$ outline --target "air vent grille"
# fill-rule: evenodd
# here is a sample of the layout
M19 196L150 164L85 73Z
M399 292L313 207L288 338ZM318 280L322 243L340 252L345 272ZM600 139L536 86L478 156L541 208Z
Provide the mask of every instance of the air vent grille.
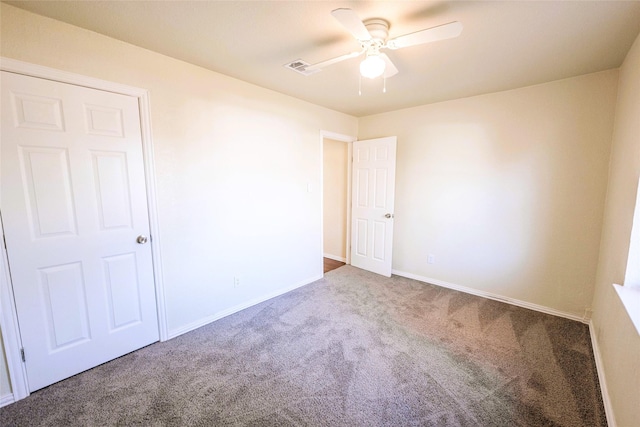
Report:
M306 76L317 73L322 70L319 69L307 70L310 64L300 59L295 60L290 63L284 65L284 67L292 70Z

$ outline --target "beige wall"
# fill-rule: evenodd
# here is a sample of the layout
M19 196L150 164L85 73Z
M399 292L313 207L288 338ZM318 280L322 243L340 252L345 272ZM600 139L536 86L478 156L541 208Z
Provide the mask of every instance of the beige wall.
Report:
M323 149L323 196L324 200L323 209L323 235L324 253L339 258L346 259L347 213L347 191L348 143L324 138Z
M82 29L1 3L1 56L147 89L150 95L161 244L169 333L174 334L202 323L230 309L306 282L322 274L322 261L317 257L321 250L321 151L318 143L321 130L353 135L357 133L357 119L286 96ZM233 288L233 277L240 277L240 286ZM272 268L286 263L287 268ZM307 192L308 183L315 191Z
M616 91L617 71L613 70L520 89L418 107L361 118L359 139L398 135L398 146L393 268L402 272L519 300L578 316L591 306L600 237ZM427 264L428 253L435 255L435 264Z
M608 186L601 246L597 274L593 321L599 349L602 357L607 386L618 426L624 427L638 424L640 417L640 338L612 287L612 283L623 284L625 274L638 180L640 176L640 35L635 42L620 70L619 87Z
M594 321L619 426L627 426L639 418L637 400L640 342L609 284L622 280L633 206L632 191L640 174L638 126L640 48L637 40L621 72L615 142L599 264L598 259L618 71L609 71L536 86L361 118L359 137L399 136L393 268L581 315L591 302L596 282ZM1 4L0 55L150 90L163 258L170 331L178 331L235 306L287 286L298 284L320 273L320 193L306 193L307 183L319 189L321 155L317 143L320 129L351 135L358 133L358 119L287 97L103 36ZM243 279L239 288L230 287L235 274ZM428 253L436 254L436 264L426 264ZM289 268L272 271L285 260ZM0 375L4 370L4 358L0 357Z

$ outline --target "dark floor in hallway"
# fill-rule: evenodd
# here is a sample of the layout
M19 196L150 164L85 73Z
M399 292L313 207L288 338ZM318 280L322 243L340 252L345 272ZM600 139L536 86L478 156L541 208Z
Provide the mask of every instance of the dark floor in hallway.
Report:
M327 272L335 269L344 265L346 264L343 262L324 257L323 260L324 269L324 273L328 273Z

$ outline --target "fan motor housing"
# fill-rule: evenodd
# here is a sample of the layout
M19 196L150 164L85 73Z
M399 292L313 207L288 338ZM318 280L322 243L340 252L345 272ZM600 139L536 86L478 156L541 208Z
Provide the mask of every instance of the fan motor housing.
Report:
M374 40L379 40L384 43L388 37L389 22L383 19L377 18L371 18L373 19L368 19L363 22L366 28Z

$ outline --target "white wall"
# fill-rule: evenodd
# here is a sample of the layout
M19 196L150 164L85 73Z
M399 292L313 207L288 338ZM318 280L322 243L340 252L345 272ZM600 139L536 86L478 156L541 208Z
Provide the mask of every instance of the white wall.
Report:
M252 85L82 29L18 9L3 3L1 7L1 55L7 57L115 82L149 89L150 95L164 276L169 333L175 334L203 323L233 308L320 277L322 273L321 249L321 161L318 140L321 130L354 135L357 131L357 119ZM240 287L233 288L234 276L240 277ZM307 193L308 182L317 190Z
M359 139L398 135L398 147L393 268L402 272L550 308L570 315L582 317L585 309L591 307L601 228L616 91L617 71L613 70L530 87L429 105L361 118ZM427 264L427 254L435 254L435 264Z
M336 258L346 259L347 219L347 186L348 156L348 143L325 138L323 144L323 252Z
M603 362L607 388L610 396L617 424L621 427L637 425L640 418L640 337L612 287L612 283L623 284L625 275L640 168L640 35L636 40L620 70L619 85L606 205L597 274L593 321L598 345Z

